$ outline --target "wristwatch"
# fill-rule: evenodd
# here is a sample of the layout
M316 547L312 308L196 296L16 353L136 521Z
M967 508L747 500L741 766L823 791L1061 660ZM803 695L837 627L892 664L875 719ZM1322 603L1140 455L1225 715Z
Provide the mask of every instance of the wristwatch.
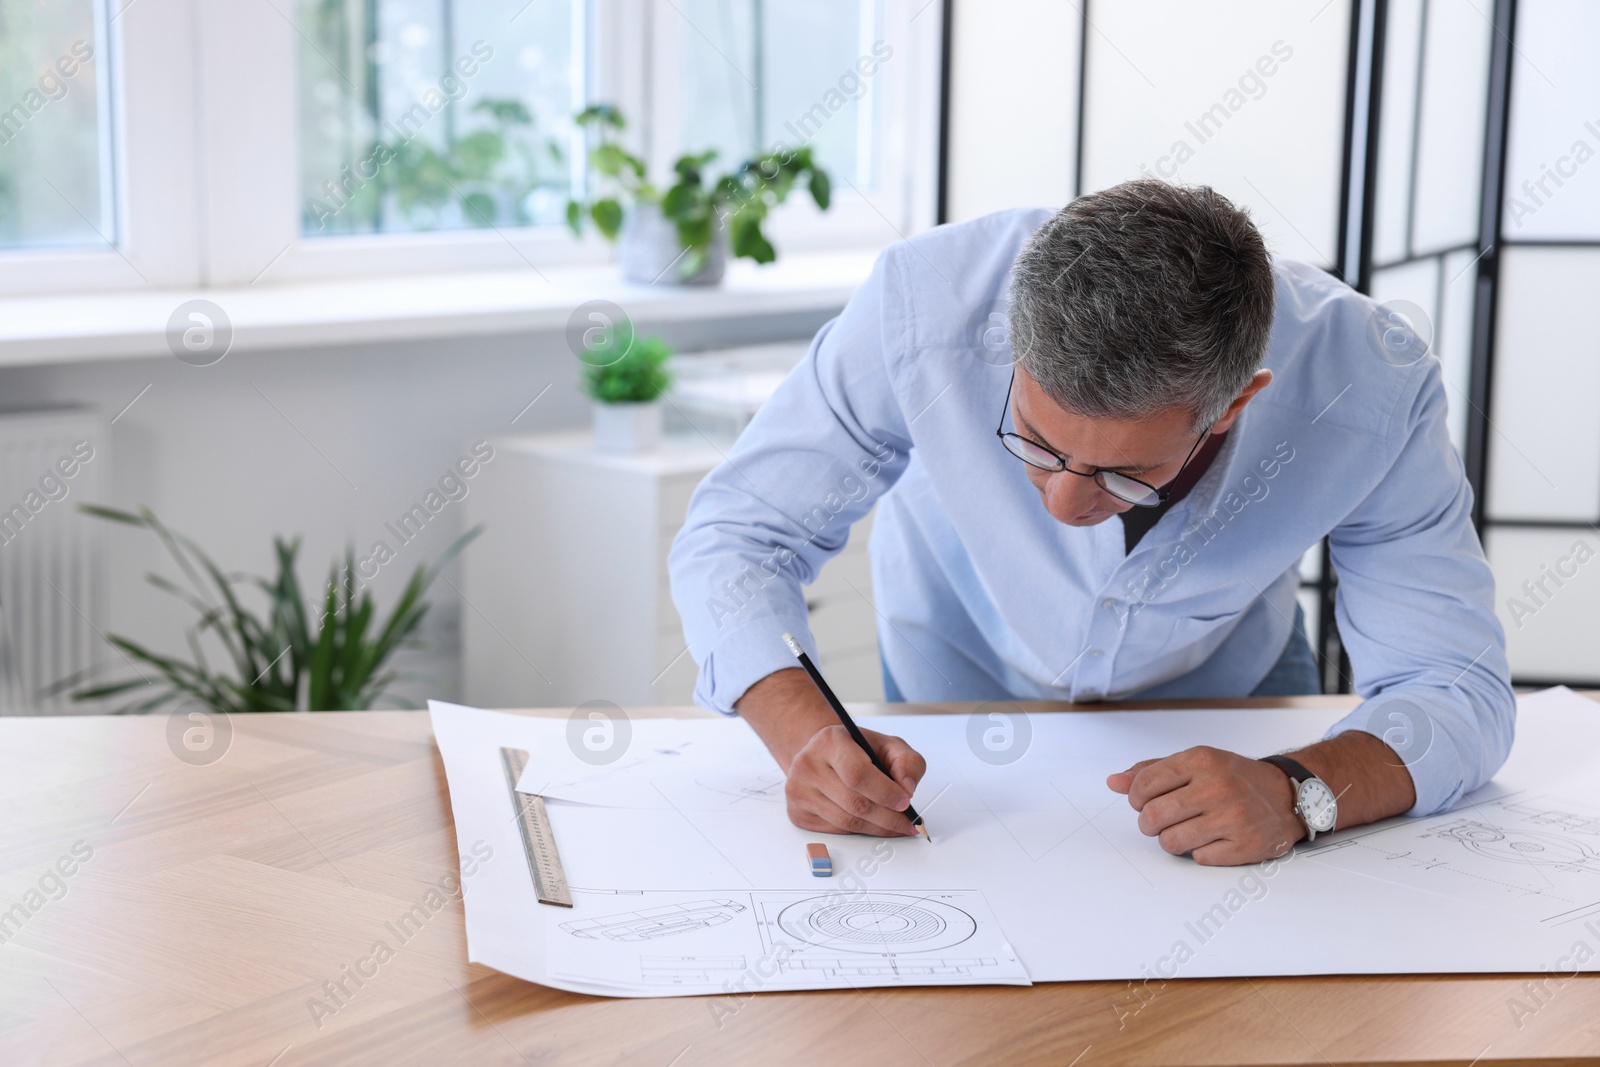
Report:
M1332 833L1337 821L1337 798L1328 785L1297 761L1283 755L1273 755L1260 758L1285 772L1294 785L1297 796L1293 812L1302 819L1309 831L1308 841L1313 841L1318 833Z

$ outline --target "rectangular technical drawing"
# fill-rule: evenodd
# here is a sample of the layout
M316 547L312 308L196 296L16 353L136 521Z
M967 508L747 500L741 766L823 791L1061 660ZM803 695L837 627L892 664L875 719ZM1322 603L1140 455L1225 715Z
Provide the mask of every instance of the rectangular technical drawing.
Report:
M561 923L561 928L576 937L591 938L604 938L615 941L645 941L708 929L726 922L745 910L745 906L730 899L714 898Z
M1409 821L1344 838L1308 852L1312 858L1350 870L1512 913L1547 925L1562 925L1600 914L1600 812L1568 799L1525 792L1469 805L1429 819Z

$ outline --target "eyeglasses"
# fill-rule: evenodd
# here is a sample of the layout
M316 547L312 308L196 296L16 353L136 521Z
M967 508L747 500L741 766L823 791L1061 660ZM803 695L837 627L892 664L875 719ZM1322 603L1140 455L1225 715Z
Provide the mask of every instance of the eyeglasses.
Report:
M1076 476L1092 478L1100 488L1118 499L1137 507L1152 508L1166 503L1176 482L1201 444L1212 431L1209 426L1196 441L1177 472L1164 488L1159 489L1131 476L1108 470L1098 470L1087 473L1070 470L1065 459L1052 450L1014 432L1007 432L1003 430L1006 413L1010 410L1009 401L1015 378L1014 372L996 433L1009 452L1032 467L1051 473L1065 472Z

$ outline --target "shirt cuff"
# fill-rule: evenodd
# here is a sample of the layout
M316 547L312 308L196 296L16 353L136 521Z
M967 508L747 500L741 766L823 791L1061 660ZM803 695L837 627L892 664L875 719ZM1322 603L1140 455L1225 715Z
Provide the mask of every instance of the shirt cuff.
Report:
M735 714L733 706L751 686L768 675L785 668L799 668L799 662L789 650L781 635L790 632L814 662L818 657L806 617L768 616L754 619L723 637L701 663L694 698L700 706L725 715Z
M1416 799L1414 805L1403 814L1415 817L1431 815L1446 810L1464 795L1467 775L1462 746L1451 732L1450 725L1458 725L1458 713L1427 710L1424 698L1396 692L1378 696L1362 704L1327 730L1325 740L1351 730L1367 732L1383 741L1399 756L1412 778Z

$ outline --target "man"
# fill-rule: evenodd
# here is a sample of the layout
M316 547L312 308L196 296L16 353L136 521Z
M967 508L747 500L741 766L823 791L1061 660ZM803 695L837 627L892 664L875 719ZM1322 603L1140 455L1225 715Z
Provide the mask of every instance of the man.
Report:
M879 504L870 550L885 686L892 701L1225 697L1319 691L1295 599L1301 555L1327 534L1339 579L1337 617L1363 706L1284 761L1200 747L1109 770L1108 787L1128 797L1144 833L1203 864L1245 864L1280 854L1304 836L1402 813L1432 814L1488 779L1508 755L1515 713L1501 630L1492 612L1492 579L1470 520L1471 494L1448 433L1439 365L1408 328L1332 277L1300 263L1272 260L1249 217L1214 191L1140 180L1080 198L1057 213L1012 211L934 230L894 246L696 494L671 556L675 600L700 669L697 700L748 720L786 771L789 817L803 829L890 835L912 832L903 811L926 766L901 739L868 733L891 772L877 773L788 654L781 633L809 634L801 588L846 541L851 523Z

